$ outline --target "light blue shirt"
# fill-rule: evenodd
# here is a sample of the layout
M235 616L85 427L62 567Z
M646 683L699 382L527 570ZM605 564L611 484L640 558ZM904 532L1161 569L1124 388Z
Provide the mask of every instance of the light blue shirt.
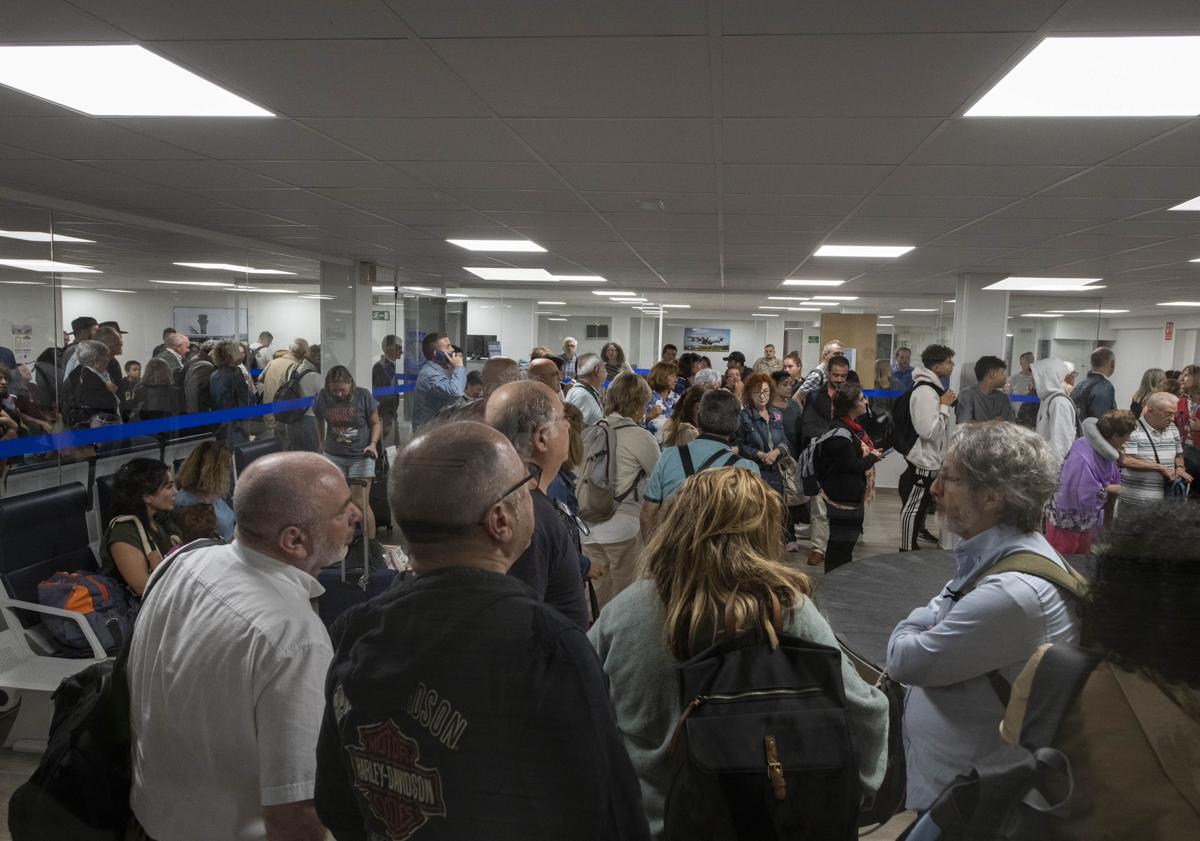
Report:
M449 371L432 360L427 360L420 370L413 393L412 427L414 432L427 423L443 408L458 401L464 394L467 376L465 366L461 366Z
M1005 709L986 674L996 669L1011 684L1040 644L1077 641L1076 618L1057 586L1023 572L988 576L986 570L1004 557L1019 552L1032 552L1064 564L1042 535L1001 524L964 541L955 549L956 575L925 607L918 607L894 629L888 644L887 671L894 679L909 686L904 713L904 735L908 777L908 809L927 809L953 778L974 768L999 765L1017 758L1024 752L1001 741L998 727ZM982 573L982 578L973 591L955 602L950 591L959 591Z
M687 478L679 452L679 446L664 449L646 486L645 499L650 502L661 503L675 493ZM729 450L728 443L710 438L702 437L687 445L696 470L715 453ZM759 465L741 457L731 466L753 471L756 475L760 474ZM725 466L726 457L721 457L711 466L718 467Z

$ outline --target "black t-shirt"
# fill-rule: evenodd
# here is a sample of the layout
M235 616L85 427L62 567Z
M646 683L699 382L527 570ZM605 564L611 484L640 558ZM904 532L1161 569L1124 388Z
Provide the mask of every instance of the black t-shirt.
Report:
M578 556L569 529L551 500L538 489L532 493L535 523L534 532L530 546L511 568L509 574L527 583L545 603L557 609L567 618L583 629L587 628L588 614Z
M331 628L335 652L326 686L326 706L317 749L316 807L322 822L339 841L396 838L429 841L484 839L488 841L620 841L649 838L637 777L621 741L600 663L582 630L534 598L528 587L511 576L466 567L421 574L346 612Z

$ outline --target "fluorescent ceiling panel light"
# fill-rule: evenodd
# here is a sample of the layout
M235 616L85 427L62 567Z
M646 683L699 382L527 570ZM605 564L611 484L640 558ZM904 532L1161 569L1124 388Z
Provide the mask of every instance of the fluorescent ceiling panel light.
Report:
M838 286L844 283L844 280L824 280L796 279L785 279L781 285L797 287L803 286L818 287L827 287Z
M620 292L598 291L593 291L592 294L610 298L626 298L639 297L638 293L634 292Z
M276 294L297 294L296 290L277 288L254 287L242 286L235 286L232 291L241 292Z
M94 243L94 240L86 239L51 233L32 231L18 231L0 230L0 237L35 242L61 242Z
M821 312L820 308L812 307L787 307L788 311L799 312Z
M0 265L26 270L44 272L103 273L98 270L85 266L51 260L25 259L0 259Z
M312 295L299 295L298 297L302 299L319 300L335 300L336 296L314 294Z
M228 288L236 286L232 283L209 281L185 281L163 280L151 280L148 282L157 284L185 286L208 287L224 287Z
M566 302L560 301L536 301L537 305L549 305L562 306L566 304Z
M402 288L410 291L419 292L431 292L433 291L430 287L416 286L404 286L400 288Z
M1102 278L1064 278L1011 276L984 287L985 290L1006 291L1082 291Z
M895 317L891 315L881 315L876 317L879 319L892 319Z
M103 288L95 290L97 291L114 293L127 294L137 294L136 290L131 290L108 288Z
M613 300L616 303L629 303L640 304L647 303L649 299L645 298L638 297L636 298L621 298Z
M555 280L571 282L607 283L605 277L593 275L554 275Z
M751 313L752 317L779 317L778 314L770 313L759 313Z
M1044 40L964 114L968 117L1083 117L1192 116L1200 114L1200 36L1112 36L1108 37L1051 37Z
M1070 314L1116 314L1127 313L1131 310L1125 309L1086 308L1074 310L1050 310L1051 313Z
M222 270L255 275L284 275L293 276L297 273L280 270L260 269L247 266L241 266L233 264L215 263L181 262L174 262L173 265L209 270Z
M855 301L860 298L857 296L846 296L824 295L813 295L813 301Z
M462 267L467 271L485 280L528 281L555 282L555 278L542 268L508 268L486 267Z
M806 301L811 299L808 297L800 296L768 296L768 300L800 301Z
M935 308L903 308L898 311L903 312L926 313L935 313L939 311Z
M691 308L691 305L668 304L664 304L662 308L669 309L676 309L674 308L684 309Z
M454 297L461 298L465 298L469 297L466 293L446 293L445 297L449 298Z
M847 245L823 245L812 255L816 257L877 258L896 258L914 249L914 246Z
M1191 307L1195 306L1200 307L1200 301L1172 301L1170 302L1162 302L1157 304L1157 306L1187 307Z
M1200 211L1200 196L1197 197L1167 209L1171 211Z
M759 308L762 309L785 310L789 309L787 306L779 305L766 305Z
M943 303L956 303L956 299L947 299L949 300L944 300Z
M555 318L551 317L553 318L547 318L547 321L564 322L565 322L569 319L565 318Z
M1058 318L1063 316L1057 313L1025 313L1020 317L1027 318Z
M60 46L7 46L0 49L0 83L32 95L93 116L190 116L273 117L272 113L137 45L64 45Z
M447 239L447 242L471 251L494 252L545 252L546 249L531 241L525 240L481 240L459 239Z
M37 285L39 286L46 285L41 282L35 281L24 281L4 280L0 282L0 283L8 285Z

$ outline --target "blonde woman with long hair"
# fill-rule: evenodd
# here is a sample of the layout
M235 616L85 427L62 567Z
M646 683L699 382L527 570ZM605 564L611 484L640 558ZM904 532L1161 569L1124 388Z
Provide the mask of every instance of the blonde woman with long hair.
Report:
M833 631L811 601L811 581L806 575L783 564L779 535L784 514L780 496L751 471L730 467L705 470L687 479L668 505L643 555L645 574L605 608L588 634L608 676L619 729L638 775L653 837L662 837L666 794L670 775L668 744L682 711L679 663L718 642L727 615L732 615L740 632L762 628L773 642L778 639L771 619L774 603L782 605L784 633L823 645L838 647ZM882 779L885 765L888 704L883 694L863 681L845 657L842 666L848 721L864 794L875 791Z

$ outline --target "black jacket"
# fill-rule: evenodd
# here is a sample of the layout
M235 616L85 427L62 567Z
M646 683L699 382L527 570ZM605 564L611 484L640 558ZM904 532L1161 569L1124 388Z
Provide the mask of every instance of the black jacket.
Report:
M829 394L827 385L811 394L806 401L801 418L801 448L807 447L809 441L820 436L830 429L832 425L832 399Z
M87 427L94 416L99 415L112 416L120 420L120 401L116 394L108 390L106 383L98 373L84 365L79 365L72 372L63 388L66 409L65 416L65 423L72 428Z
M860 440L842 419L834 419L830 428L842 428L850 432L850 440L838 434L828 439L817 448L815 469L823 491L828 498L835 502L847 505L862 505L867 485L865 473L880 460L874 455L863 456Z
M535 598L527 586L509 575L457 567L409 579L342 615L331 630L335 652L326 686L326 706L317 749L316 807L322 822L339 841L396 838L430 841L477 839L491 841L618 841L650 838L637 778L618 732L601 666L583 631Z
M569 529L551 500L538 489L532 493L535 523L531 544L524 554L514 563L509 574L532 587L537 596L583 630L587 628L588 616L582 577L578 557Z

